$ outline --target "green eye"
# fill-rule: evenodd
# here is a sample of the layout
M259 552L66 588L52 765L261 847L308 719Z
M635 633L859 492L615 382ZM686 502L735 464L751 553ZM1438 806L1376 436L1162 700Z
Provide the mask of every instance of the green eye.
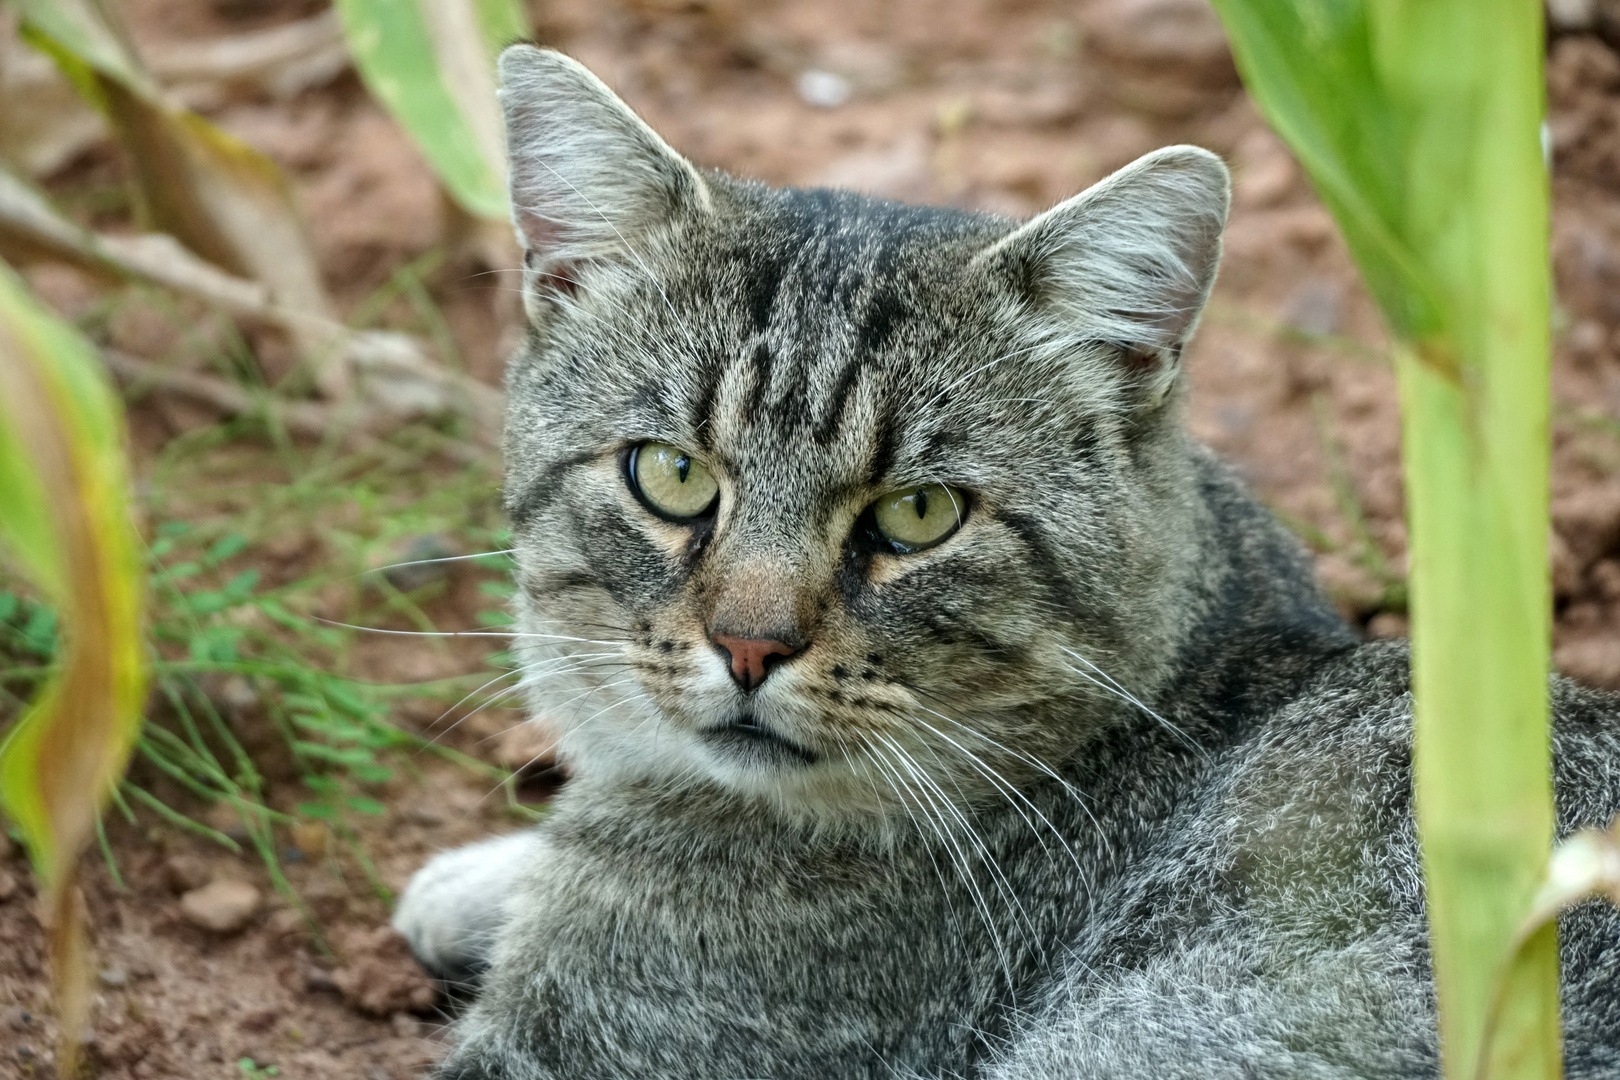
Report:
M918 552L943 540L958 528L966 515L967 501L963 493L946 485L935 483L890 492L878 500L872 507L877 530L901 552Z
M667 444L647 442L632 448L627 463L627 471L632 488L649 508L661 516L677 521L699 517L714 504L718 494L717 482L705 467L685 452Z

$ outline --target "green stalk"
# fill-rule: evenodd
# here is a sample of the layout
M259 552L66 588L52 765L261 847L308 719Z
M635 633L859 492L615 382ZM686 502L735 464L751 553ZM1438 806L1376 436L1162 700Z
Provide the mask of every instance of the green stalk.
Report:
M1548 182L1538 135L1544 112L1542 9L1534 0L1217 0L1249 91L1296 153L1336 217L1392 332L1401 399L1408 515L1415 707L1414 796L1424 861L1444 1072L1448 1080L1550 1080L1560 1075L1556 927L1540 930L1516 965L1509 965L1515 932L1528 911L1554 836L1547 711L1551 595L1548 578L1549 336ZM1486 1017L1497 980L1506 979L1498 1023L1488 1039Z
M1397 345L1411 557L1416 807L1424 854L1445 1072L1448 1077L1551 1078L1561 1075L1556 925L1538 934L1529 963L1514 966L1496 1039L1483 1045L1493 982L1507 968L1514 935L1536 891L1554 835L1547 713L1551 598L1548 568L1549 378L1550 295L1548 181L1538 133L1544 114L1542 6L1530 0L1454 0L1444 4L1389 4L1378 9L1387 81L1416 117L1407 182L1408 236L1433 270L1447 301L1444 333Z

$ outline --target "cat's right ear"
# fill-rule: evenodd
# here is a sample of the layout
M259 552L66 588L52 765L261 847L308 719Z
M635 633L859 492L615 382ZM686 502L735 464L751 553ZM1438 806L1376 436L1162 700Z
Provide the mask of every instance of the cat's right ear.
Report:
M596 76L576 61L556 51L522 44L508 47L499 57L500 96L505 118L510 169L509 187L514 225L525 252L527 299L536 291L572 294L577 290L581 267L597 259L638 263L643 239L684 214L708 210L711 195L696 168L672 149Z

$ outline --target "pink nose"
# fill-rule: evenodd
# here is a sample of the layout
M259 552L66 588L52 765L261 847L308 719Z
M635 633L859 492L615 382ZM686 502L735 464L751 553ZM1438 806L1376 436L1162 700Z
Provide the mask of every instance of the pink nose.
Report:
M724 633L715 632L710 635L711 641L729 656L731 677L745 690L751 690L762 684L768 673L767 661L772 657L785 657L793 655L796 650L788 645L776 640L743 638Z

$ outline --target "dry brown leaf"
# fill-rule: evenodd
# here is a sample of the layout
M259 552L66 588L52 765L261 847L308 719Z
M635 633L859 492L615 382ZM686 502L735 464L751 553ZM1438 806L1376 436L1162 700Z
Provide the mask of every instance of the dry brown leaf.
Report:
M259 88L281 101L309 88L327 83L350 68L351 62L336 12L329 10L296 22L263 30L236 33L216 39L172 43L144 52L151 70L168 84L180 84L174 91L177 97L188 98L185 84L244 84Z
M170 234L195 253L236 274L264 283L277 305L331 322L332 313L318 267L286 177L267 157L182 107L156 84L105 5L94 0L18 0L27 30L45 45L83 89L92 92L129 154L148 218L158 230ZM289 327L323 394L342 398L351 387L350 374L331 338L312 328Z
M500 392L434 363L416 338L388 331L355 331L334 321L275 301L266 286L231 275L196 256L167 235L103 236L77 225L56 212L43 195L19 178L0 167L0 253L12 259L55 258L110 277L143 280L192 296L238 317L262 320L323 343L354 375L357 405L380 415L356 417L362 427L376 428L380 421L398 421L459 411L469 417L477 442L490 447L498 440L501 411ZM214 400L215 406L232 413L251 412L251 402ZM294 419L296 407L287 422L292 431L321 434L312 424Z
M45 177L55 172L108 135L105 119L88 104L48 58L20 41L15 11L0 7L0 102L0 157L29 177Z

